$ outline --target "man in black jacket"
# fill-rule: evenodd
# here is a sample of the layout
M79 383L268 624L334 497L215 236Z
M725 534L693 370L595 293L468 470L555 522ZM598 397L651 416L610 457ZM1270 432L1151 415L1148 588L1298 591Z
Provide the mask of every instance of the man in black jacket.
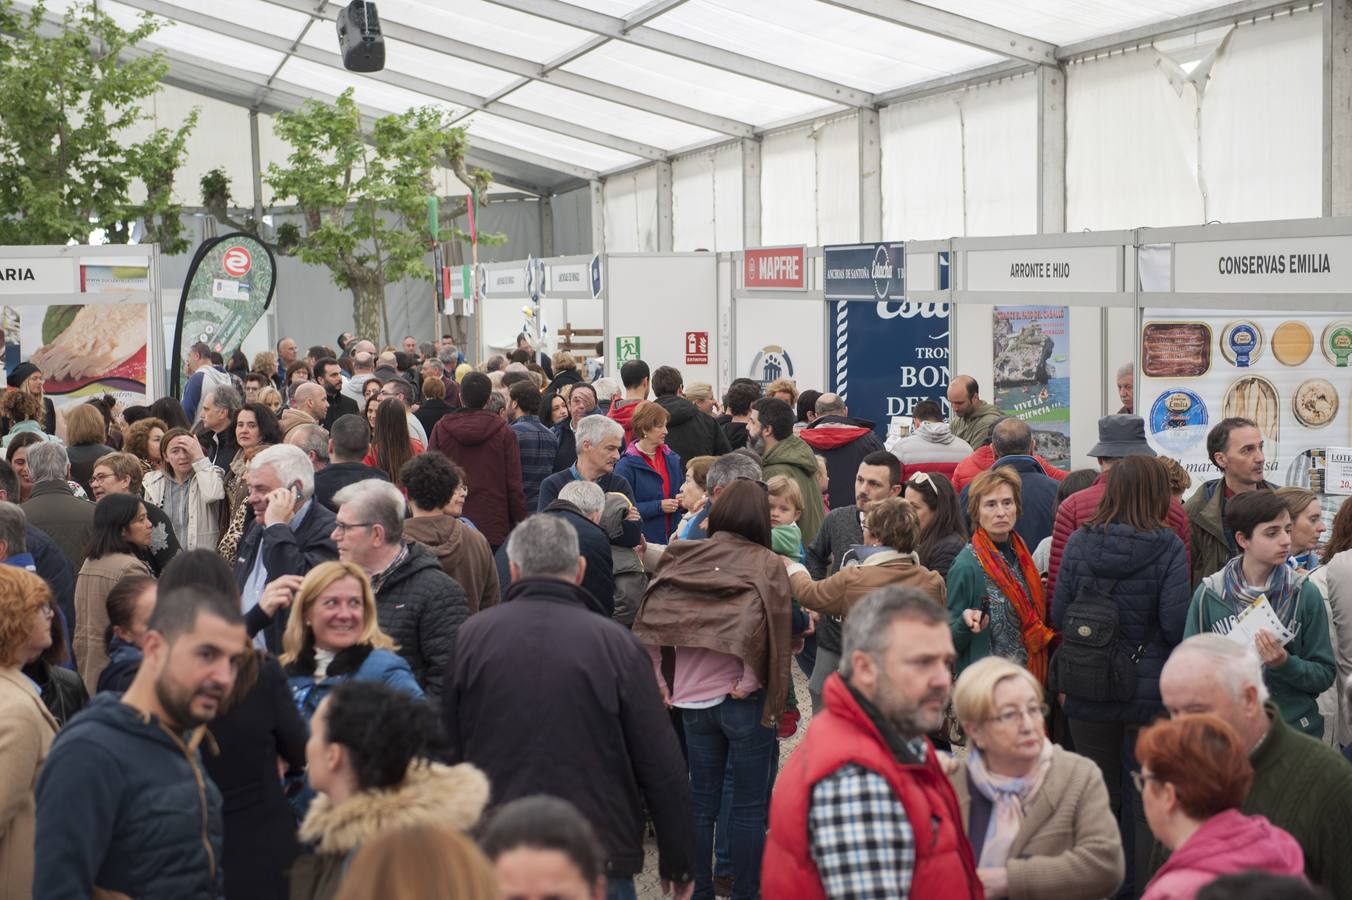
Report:
M334 530L334 513L314 500L314 474L311 462L303 451L288 443L267 448L254 457L245 476L251 513L238 547L235 573L250 632L255 635L255 643L277 653L281 652L281 640L287 616L283 613L270 622L257 606L267 583L283 575L303 576L320 563L338 558L338 553L331 536ZM266 627L265 634L258 634L260 627Z
M402 541L406 500L399 489L387 482L367 480L345 487L334 498L339 507L333 534L341 560L361 566L369 576L374 591L380 628L400 646L398 650L431 700L441 697L444 677L451 665L458 631L469 615L468 598L462 586L445 573L436 554L422 543Z
M321 425L330 430L337 419L344 415L359 415L360 411L357 402L342 393L343 380L341 367L335 358L323 357L315 361L313 378L325 388L328 401L328 411Z
M669 414L666 444L685 462L705 455L720 456L733 450L728 437L716 420L683 396L683 381L681 373L673 367L661 366L653 372L651 385L657 401Z
M234 420L243 402L238 391L228 385L223 385L211 391L201 402L201 420L196 429L196 434L206 457L211 463L227 472L239 448L234 432Z
M605 502L605 492L595 483L583 481L576 481L564 486L558 497L542 513L556 516L567 522L577 534L581 554L586 564L586 570L580 586L590 596L589 608L608 618L613 617L615 586L612 551L610 538L600 525ZM495 556L502 593L504 600L512 585L505 543Z
M367 479L390 480L385 472L362 462L370 444L370 429L366 421L358 415L347 415L334 422L329 434L328 461L321 469L317 467L314 477L315 499L330 510L336 510L334 495L344 487Z
M848 505L854 498L854 482L855 474L866 455L885 450L884 444L873 431L874 423L867 420L850 418L844 401L838 394L829 393L820 395L815 404L815 420L799 434L816 454L825 459L829 483L828 496L830 509Z
M505 604L481 612L467 623L444 698L451 762L471 762L491 780L493 806L541 792L570 801L592 823L607 855L607 882L633 892L632 880L643 868L644 807L655 825L660 879L683 900L693 891L693 824L689 783L677 741L659 694L651 660L641 645L622 625L595 617L580 585L586 569L574 530L558 516L542 515L529 518L512 532L507 547L513 584Z

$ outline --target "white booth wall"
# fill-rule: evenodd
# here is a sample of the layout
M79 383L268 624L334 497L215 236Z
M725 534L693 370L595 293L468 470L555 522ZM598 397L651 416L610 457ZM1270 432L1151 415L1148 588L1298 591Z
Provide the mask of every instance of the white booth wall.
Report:
M606 333L607 371L613 374L620 369L615 354L616 337L639 336L641 357L653 369L666 364L682 371L686 383L703 381L717 386L719 365L718 262L716 254L708 253L610 255L605 256ZM707 332L709 339L707 366L686 364L685 337L687 332Z

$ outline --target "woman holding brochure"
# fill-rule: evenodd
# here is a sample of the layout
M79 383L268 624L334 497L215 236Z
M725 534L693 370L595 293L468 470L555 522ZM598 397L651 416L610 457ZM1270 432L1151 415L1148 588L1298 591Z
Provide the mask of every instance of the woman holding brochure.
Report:
M1285 502L1275 492L1260 490L1237 495L1226 504L1224 526L1233 532L1242 553L1200 583L1190 604L1184 637L1207 631L1231 635L1236 641L1252 645L1265 666L1265 681L1286 724L1319 739L1325 726L1315 699L1334 682L1335 666L1321 593L1311 581L1285 564L1291 545L1291 518Z

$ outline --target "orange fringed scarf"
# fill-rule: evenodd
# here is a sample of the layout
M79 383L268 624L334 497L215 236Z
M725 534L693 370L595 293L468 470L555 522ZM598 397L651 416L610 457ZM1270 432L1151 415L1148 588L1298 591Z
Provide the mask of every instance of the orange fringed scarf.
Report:
M1021 625L1021 638L1028 657L1027 668L1042 684L1046 683L1049 655L1048 648L1055 635L1054 631L1045 625L1046 605L1040 575L1024 541L1016 532L1011 532L1010 540L1027 589L1020 583L1005 558L984 529L977 528L972 537L972 545L976 556L985 574L1012 605L1019 617Z

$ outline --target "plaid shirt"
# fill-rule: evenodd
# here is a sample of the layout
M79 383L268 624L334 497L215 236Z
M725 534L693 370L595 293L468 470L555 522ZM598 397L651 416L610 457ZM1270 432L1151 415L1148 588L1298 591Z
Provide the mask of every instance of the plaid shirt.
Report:
M905 900L909 895L915 862L914 835L902 804L882 775L854 764L845 765L818 783L812 790L808 819L811 854L818 869L826 896L834 900ZM927 752L923 740L908 746L922 761Z
M512 422L510 426L516 434L520 455L523 489L528 511L536 511L541 483L555 471L554 463L558 448L558 437L534 415L522 415Z

